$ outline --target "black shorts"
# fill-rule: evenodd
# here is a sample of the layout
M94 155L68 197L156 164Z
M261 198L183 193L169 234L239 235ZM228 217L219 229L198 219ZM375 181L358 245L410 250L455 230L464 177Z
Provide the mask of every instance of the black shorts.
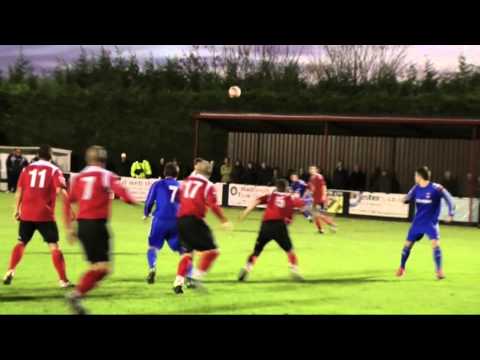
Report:
M212 250L217 248L213 235L210 229L204 221L193 216L179 218L177 222L180 242L183 248L185 248L186 252L192 252L193 250L200 251L205 251Z
M58 243L59 239L59 234L57 225L55 221L49 222L40 222L20 221L19 228L19 236L18 240L25 244L25 245L29 243L33 236L35 231L39 231L45 242L49 244L51 243L53 244Z
M78 220L78 237L84 249L87 259L91 263L106 262L110 262L110 236L107 224L107 220L102 219L100 220Z
M276 241L277 243L284 251L289 252L293 249L293 245L288 232L287 226L284 221L278 220L268 221L262 222L261 228L256 242L254 251L257 256L261 253L266 245L272 240Z

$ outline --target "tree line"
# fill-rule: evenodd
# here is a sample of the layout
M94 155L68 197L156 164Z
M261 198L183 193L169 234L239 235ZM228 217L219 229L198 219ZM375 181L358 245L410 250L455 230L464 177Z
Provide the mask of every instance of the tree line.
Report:
M181 56L158 59L139 60L135 54L102 48L97 54L83 49L73 62L59 61L53 70L39 72L35 70L28 58L21 54L5 73L0 73L0 143L8 145L35 145L44 142L60 147L72 149L78 157L89 144L103 144L116 156L125 151L133 158L146 157L154 161L160 158L176 158L182 163L190 163L192 151L192 130L191 113L198 111L296 113L367 114L471 116L480 116L480 67L469 63L463 54L459 56L457 70L440 72L428 59L425 64L409 64L406 58L408 46L388 45L321 45L310 47L281 45L246 45L204 46L196 45ZM204 156L220 161L225 154L227 138L223 131L216 129L203 129L201 133L201 151ZM238 84L244 92L239 99L228 99L227 88ZM80 165L80 157L73 162Z

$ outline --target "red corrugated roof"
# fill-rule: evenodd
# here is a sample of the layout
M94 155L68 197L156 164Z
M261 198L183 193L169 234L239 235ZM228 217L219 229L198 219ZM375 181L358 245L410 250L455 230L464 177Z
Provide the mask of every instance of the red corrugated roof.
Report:
M221 113L202 112L194 114L194 118L199 120L240 121L290 121L327 122L345 123L370 124L407 124L440 125L463 126L480 126L480 119L470 118L424 117L402 116L361 116L339 115L291 115L269 114L243 113Z

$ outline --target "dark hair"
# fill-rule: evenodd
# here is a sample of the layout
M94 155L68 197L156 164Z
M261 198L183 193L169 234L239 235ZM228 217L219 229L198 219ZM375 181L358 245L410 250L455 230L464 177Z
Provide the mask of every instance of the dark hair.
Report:
M167 177L171 177L176 178L178 175L178 168L174 163L170 162L166 164L164 170L164 176Z
M50 161L52 157L51 151L51 147L50 146L46 144L41 144L38 151L38 157L41 159L45 160Z
M430 169L426 166L424 166L416 169L416 173L425 180L429 181L431 177L431 173Z
M288 181L284 179L278 179L275 184L276 187L279 192L285 192L287 190L288 186Z

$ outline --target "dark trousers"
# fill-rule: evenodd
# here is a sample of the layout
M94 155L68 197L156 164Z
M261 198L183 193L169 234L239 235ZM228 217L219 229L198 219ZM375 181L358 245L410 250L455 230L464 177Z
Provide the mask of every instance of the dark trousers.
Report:
M19 177L19 174L18 174L14 172L11 172L7 174L7 177L8 191L12 192L16 192L17 185Z

